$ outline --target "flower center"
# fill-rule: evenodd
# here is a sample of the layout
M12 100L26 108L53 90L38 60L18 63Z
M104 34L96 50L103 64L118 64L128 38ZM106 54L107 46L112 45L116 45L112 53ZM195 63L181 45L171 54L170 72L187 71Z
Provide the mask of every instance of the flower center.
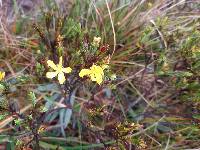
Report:
M58 63L57 68L57 72L61 73L62 71L62 65L59 65Z

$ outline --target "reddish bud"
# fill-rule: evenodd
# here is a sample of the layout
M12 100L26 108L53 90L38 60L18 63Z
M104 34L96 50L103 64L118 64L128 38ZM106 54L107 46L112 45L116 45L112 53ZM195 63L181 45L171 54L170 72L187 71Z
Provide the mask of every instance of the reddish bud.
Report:
M102 53L108 50L109 49L109 45L107 44L102 46L101 45L100 50Z

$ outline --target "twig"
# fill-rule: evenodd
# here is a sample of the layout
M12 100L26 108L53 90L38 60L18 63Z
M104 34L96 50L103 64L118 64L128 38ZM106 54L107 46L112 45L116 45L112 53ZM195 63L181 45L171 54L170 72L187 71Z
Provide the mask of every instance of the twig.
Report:
M155 22L153 21L155 20L150 20L150 21L155 27L162 40L164 43L165 48L167 49L167 43L163 35L159 29L158 28Z

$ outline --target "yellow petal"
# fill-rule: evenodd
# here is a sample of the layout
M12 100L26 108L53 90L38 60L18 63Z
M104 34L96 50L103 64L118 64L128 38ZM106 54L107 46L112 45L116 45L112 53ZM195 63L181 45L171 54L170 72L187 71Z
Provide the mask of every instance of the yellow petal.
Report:
M101 78L99 78L99 80L98 78L96 82L100 85L102 83L103 79Z
M5 72L3 72L2 75L3 79L5 76Z
M104 74L103 69L99 66L93 65L91 68L91 72L95 74L102 74L103 75Z
M5 75L5 72L0 72L0 81L4 79Z
M59 59L59 65L62 66L62 55Z
M69 67L65 68L64 68L61 70L65 73L69 73L73 70Z
M79 74L80 77L82 77L86 75L88 75L92 72L88 69L82 69Z
M53 61L49 60L47 62L48 66L55 70L57 69L57 67L54 63Z
M46 75L46 77L51 79L55 77L57 74L57 72L47 72Z
M100 74L91 74L90 76L92 81L94 81L98 83L100 85L101 84L103 80L103 76Z
M92 81L96 81L96 77L95 74L90 74L90 77Z
M104 75L103 69L100 67L96 70L96 73L103 75Z
M60 84L63 84L65 81L66 80L63 72L58 74L58 79Z

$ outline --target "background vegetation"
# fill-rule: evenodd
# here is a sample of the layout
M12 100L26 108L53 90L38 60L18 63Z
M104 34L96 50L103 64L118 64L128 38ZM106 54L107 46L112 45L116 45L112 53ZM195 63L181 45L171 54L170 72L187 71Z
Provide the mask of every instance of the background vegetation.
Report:
M14 0L11 4L0 3L2 8L0 16L0 71L5 73L5 78L0 79L0 141L2 149L37 149L57 149L61 150L104 149L113 150L123 149L127 150L142 149L156 150L191 149L200 148L200 94L199 75L200 65L200 2L196 0L93 0L60 1L46 0L35 6L26 5ZM74 68L74 72L69 77L64 85L60 85L56 79L46 79L46 73L49 69L46 60L54 60L57 64L61 55L64 59L64 65ZM78 71L84 67L89 67L94 63L109 63L109 69L105 71L104 83L99 85L86 78L78 78ZM93 37L101 37L100 47L92 46Z

